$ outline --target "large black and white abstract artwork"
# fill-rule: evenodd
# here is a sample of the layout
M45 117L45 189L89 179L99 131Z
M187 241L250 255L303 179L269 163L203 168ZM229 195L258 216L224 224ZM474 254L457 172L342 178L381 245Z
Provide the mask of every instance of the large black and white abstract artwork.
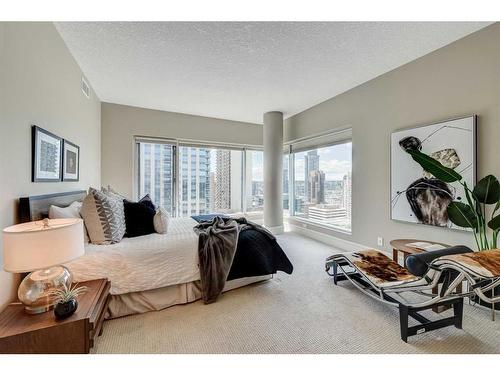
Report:
M464 229L453 224L448 220L447 207L452 200L464 200L463 188L458 182L449 184L438 180L421 168L404 149L417 149L460 173L468 186L473 187L476 181L476 116L465 117L413 128L400 130L391 134L391 218L395 220L458 229Z

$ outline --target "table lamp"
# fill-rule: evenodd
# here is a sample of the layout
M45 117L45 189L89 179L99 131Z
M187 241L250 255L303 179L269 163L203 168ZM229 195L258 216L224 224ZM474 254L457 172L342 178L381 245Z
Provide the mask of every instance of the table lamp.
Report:
M8 227L3 230L3 246L4 270L13 273L20 273L31 272L22 281L18 290L18 298L24 305L25 311L30 314L38 314L52 309L55 304L55 298L52 293L54 289L63 288L65 284L69 288L73 280L69 270L60 264L68 262L84 254L83 221L77 218L68 219L47 219L25 223Z

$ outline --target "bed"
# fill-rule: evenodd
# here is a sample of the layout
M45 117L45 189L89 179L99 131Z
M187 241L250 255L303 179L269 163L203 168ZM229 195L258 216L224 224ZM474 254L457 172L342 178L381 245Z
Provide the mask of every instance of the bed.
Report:
M201 285L198 264L198 237L192 229L198 223L191 218L171 218L167 234L150 234L145 236L130 238L124 238L118 244L106 245L85 244L85 255L65 265L72 273L75 282L101 278L108 278L111 282L111 298L106 316L107 319L162 309L175 305L192 302L201 298ZM66 206L75 201L84 199L86 191L72 192L20 198L20 215L21 221L39 220L46 217L50 205ZM228 277L224 291L271 279L272 273L253 272L239 273L234 277ZM239 256L240 265L248 262L248 254ZM238 262L238 249L234 263ZM246 277L236 277L242 274Z

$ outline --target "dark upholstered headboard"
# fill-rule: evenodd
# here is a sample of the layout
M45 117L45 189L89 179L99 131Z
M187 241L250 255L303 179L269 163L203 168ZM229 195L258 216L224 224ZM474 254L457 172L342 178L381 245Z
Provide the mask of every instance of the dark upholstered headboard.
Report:
M19 218L21 223L37 220L40 220L48 216L49 207L52 205L63 207L69 206L73 201L82 201L87 194L85 190L79 190L81 191L76 191L43 195L25 197L19 198Z

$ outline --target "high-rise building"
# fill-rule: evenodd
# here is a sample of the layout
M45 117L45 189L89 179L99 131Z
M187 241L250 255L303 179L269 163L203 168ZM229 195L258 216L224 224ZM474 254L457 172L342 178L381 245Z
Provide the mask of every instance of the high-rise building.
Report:
M173 208L173 181L171 172L173 160L173 146L168 144L140 143L140 166L139 166L141 177L139 183L139 187L141 194L149 194L156 205L163 207L172 214Z
M179 212L181 216L187 216L208 213L210 209L210 149L191 147L180 147L180 169L179 173L180 185L180 207Z
M216 155L215 178L213 187L214 193L213 210L229 210L231 207L231 175L230 171L231 167L231 154L230 150L216 149Z
M210 211L213 212L214 212L215 190L213 187L215 186L215 172L211 171L209 173L209 187Z
M295 193L295 197L305 200L306 199L305 192L305 185L309 184L307 178L306 181L298 180L294 182Z
M343 178L343 205L346 211L348 220L349 219L351 219L352 211L352 189L351 172L349 171Z
M288 166L289 162L289 158L286 154L283 164L283 209L287 210L288 208L289 210L289 170Z
M309 197L308 202L311 204L319 204L324 203L325 191L325 172L317 170L309 171L308 188Z
M308 207L308 218L317 220L322 221L330 221L338 219L346 218L346 210L343 208L339 208L332 205L326 205L322 204Z
M167 144L156 144L143 142L139 144L140 159L139 172L139 191L141 195L150 194L154 203L165 208L171 215L185 217L213 212L242 212L243 202L243 181L246 181L247 208L256 209L263 206L263 182L259 180L252 181L252 161L247 163L247 177L243 179L243 152L239 150L216 149L182 146L178 147L178 183L174 188L174 146ZM178 206L174 208L174 191L176 191Z
M317 150L312 150L307 152L307 153L304 157L304 165L305 171L304 169L305 183L305 196L306 198L310 196L309 192L308 179L310 175L311 172L319 170L319 155L317 154Z

